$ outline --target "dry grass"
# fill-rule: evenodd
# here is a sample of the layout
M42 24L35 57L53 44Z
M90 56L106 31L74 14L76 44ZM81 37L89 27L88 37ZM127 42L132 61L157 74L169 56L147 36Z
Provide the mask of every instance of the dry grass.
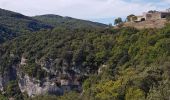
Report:
M138 29L151 28L160 28L164 27L167 22L165 19L160 19L162 20L151 20L140 22L128 22L124 23L123 27L134 27Z

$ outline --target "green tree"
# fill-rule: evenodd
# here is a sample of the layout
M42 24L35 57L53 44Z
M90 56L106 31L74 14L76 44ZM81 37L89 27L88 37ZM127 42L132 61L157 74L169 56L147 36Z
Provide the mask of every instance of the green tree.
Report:
M7 97L11 97L17 99L18 100L22 100L23 98L23 96L21 92L17 83L19 82L16 81L10 81L8 84L8 85L6 89Z
M115 19L114 24L117 25L121 24L123 21L121 20L123 19L119 17Z
M126 95L125 96L126 100L144 100L145 98L144 92L140 89L136 88L132 88L132 87L128 89Z
M0 100L8 100L8 98L1 94L0 95Z

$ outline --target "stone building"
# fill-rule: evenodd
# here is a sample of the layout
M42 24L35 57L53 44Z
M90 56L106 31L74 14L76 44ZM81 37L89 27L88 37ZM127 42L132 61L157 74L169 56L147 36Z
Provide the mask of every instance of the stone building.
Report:
M162 12L154 11L156 12L152 12L144 13L144 16L145 20L157 20L165 18L168 16L170 16L170 12Z
M146 19L145 20L144 16L135 16L137 17L135 21L140 22L141 21L145 21Z
M164 19L168 16L170 16L170 9L169 9L165 11L150 11L145 13L144 12L142 16L132 16L137 18L135 19L137 20L130 20L133 22L139 22L147 20L155 20Z

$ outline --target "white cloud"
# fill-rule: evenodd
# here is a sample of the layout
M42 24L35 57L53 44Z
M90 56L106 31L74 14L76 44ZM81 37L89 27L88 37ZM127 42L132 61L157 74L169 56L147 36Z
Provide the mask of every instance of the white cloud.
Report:
M170 3L170 0L162 0L168 3Z
M0 7L10 10L19 12L23 14L32 16L32 15L51 14L55 14L59 15L68 16L79 18L89 19L90 18L103 18L112 17L125 16L132 13L136 14L140 14L145 11L147 11L151 9L159 9L156 5L149 3L141 4L143 3L131 2L126 2L122 0L0 0ZM170 0L165 0L168 2L170 2Z

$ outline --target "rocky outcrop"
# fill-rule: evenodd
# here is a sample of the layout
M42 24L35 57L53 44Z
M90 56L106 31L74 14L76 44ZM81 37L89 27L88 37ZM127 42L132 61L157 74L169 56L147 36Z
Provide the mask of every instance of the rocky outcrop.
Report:
M40 65L42 69L43 70L44 70L51 75L52 75L52 77L48 76L40 80L37 79L29 76L21 70L22 68L20 67L24 67L27 63L26 64L27 58L26 60L23 56L19 65L20 68L17 70L18 84L20 89L22 93L26 93L31 97L38 95L49 94L61 95L65 92L70 92L68 91L74 90L80 92L81 92L82 88L81 89L81 84L79 80L77 80L77 78L79 75L73 70L68 69L68 65L70 65L66 63L68 62L63 61L60 60L62 59L58 59L52 60L54 59L48 59L44 60L44 59L40 61L36 61L36 63ZM60 68L56 68L56 66L60 66ZM62 65L61 63L62 62Z
M6 75L2 77L1 75L0 86L1 84L0 89L2 91L4 91L5 86L7 85L10 80L8 75Z
M33 97L33 96L46 94L46 93L59 95L63 94L63 93L62 89L59 88L55 83L56 82L53 82L47 79L47 80L44 81L46 82L40 82L40 81L30 77L27 75L19 75L19 79L18 83L21 91L23 94L24 92L28 94L28 96Z
M50 59L48 59L39 61L35 61L36 64L40 65L41 69L47 72L49 75L44 77L43 79L38 79L34 77L30 76L22 70L25 66L29 67L27 64L28 59L24 58L26 57L21 57L21 59L19 63L11 66L9 71L0 75L0 90L3 91L4 91L4 87L7 86L8 82L12 80L17 80L19 88L22 93L26 93L29 95L27 96L33 97L37 95L50 94L58 95L62 95L66 92L72 91L73 90L78 92L82 92L81 81L77 78L81 76L76 72L74 71L76 70L74 67L74 70L68 67L69 64L65 61L60 59L54 59L56 60ZM58 66L60 67L57 67Z
M10 81L18 79L17 78L17 70L16 69L17 65L13 65L9 67L8 71L4 71L4 73L0 73L0 91L4 91L4 89Z
M26 65L27 63L27 59L26 58L22 56L20 65Z

